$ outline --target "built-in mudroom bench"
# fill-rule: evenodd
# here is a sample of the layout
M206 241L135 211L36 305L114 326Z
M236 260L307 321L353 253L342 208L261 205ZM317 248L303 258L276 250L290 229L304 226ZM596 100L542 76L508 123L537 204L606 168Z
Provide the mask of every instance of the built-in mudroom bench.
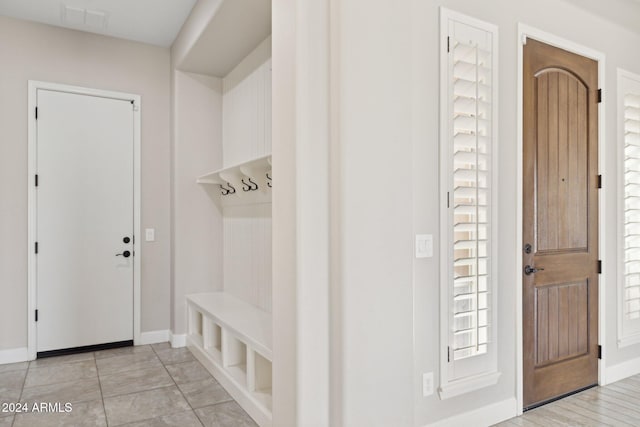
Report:
M191 351L240 405L262 426L270 426L272 401L271 383L272 379L272 329L271 314L224 292L194 294L187 296L188 312L188 329L187 344Z

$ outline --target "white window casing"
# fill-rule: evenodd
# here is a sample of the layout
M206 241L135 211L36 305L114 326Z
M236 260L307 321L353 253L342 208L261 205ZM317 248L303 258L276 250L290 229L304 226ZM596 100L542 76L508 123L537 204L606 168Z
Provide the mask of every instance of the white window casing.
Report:
M441 79L440 172L442 201L441 220L441 354L440 397L444 399L496 383L498 379L497 360L497 203L498 31L496 26L446 9L441 7Z
M619 347L640 343L640 76L618 69L618 109L617 113L618 123L619 155L619 219L618 223L619 249L618 308L618 343Z

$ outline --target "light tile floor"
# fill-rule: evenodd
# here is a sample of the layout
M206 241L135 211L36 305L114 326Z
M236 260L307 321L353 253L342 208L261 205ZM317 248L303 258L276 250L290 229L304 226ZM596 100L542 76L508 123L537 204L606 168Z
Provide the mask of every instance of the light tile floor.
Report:
M598 386L526 412L521 416L506 421L496 425L498 427L530 426L535 427L562 426L586 426L590 427L611 426L626 426L631 427L640 426L640 374L602 387Z
M255 423L198 361L193 356L187 348L173 349L166 343L150 345L130 347L42 359L30 362L0 365L0 427L116 426L153 427L175 426L180 427L256 427ZM63 410L65 402L72 405L72 412L33 412L33 405L37 403L60 403ZM24 413L3 412L4 403L26 403L30 412Z

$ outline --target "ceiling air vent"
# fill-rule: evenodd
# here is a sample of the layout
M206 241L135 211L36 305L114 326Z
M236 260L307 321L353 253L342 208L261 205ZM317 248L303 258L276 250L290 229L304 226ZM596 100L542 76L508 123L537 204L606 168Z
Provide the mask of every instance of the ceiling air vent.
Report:
M105 12L74 7L66 5L62 5L61 16L63 24L76 27L81 27L90 30L105 30L107 26L107 16Z

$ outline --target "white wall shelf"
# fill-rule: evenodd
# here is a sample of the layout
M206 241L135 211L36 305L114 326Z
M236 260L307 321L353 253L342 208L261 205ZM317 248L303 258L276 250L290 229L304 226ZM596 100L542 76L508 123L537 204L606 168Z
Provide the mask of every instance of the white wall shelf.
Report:
M215 184L219 185L228 183L242 187L241 179L246 178L258 179L262 180L271 170L271 155L267 155L228 167L217 170L206 174L199 177L196 182L200 184Z
M220 195L225 205L260 203L270 203L271 199L272 176L271 175L271 155L267 155L252 160L205 174L198 178L196 182L207 186L212 185L216 185L220 187Z
M271 391L272 375L272 325L271 314L241 300L225 292L213 292L187 295L189 319L187 345L203 364L261 427L270 427L272 422L272 395Z

